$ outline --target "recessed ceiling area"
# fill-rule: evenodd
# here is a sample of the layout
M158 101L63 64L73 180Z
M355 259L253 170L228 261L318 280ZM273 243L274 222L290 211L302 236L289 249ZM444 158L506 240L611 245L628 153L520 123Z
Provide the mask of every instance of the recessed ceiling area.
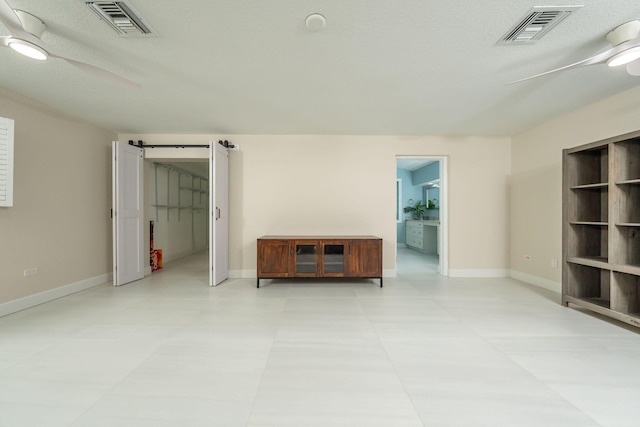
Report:
M546 6L529 0L481 0L470 2L435 1L391 2L384 0L354 0L339 2L262 1L191 0L187 3L164 0L129 0L125 1L153 32L152 36L127 37L119 35L81 0L40 1L6 0L10 7L31 13L46 23L42 41L65 57L103 69L140 85L139 89L116 86L56 57L36 62L0 46L0 86L119 133L277 134L509 136L570 111L640 85L640 78L602 64L571 69L512 85L506 83L570 64L610 48L605 35L618 25L640 18L640 6L636 0L587 0L534 44L504 45L497 42L535 6ZM0 37L11 35L9 27L0 23Z
M398 168L410 171L414 171L421 168L433 163L437 162L437 160L426 159L422 158L397 158L397 166Z

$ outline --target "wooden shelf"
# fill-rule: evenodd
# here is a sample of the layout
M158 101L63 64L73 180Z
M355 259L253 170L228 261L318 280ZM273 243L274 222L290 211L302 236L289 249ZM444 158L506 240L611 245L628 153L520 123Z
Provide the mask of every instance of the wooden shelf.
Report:
M569 304L573 304L580 307L588 309L592 311L606 316L640 328L640 314L636 313L621 313L604 306L597 300L585 299L570 297L566 297L565 301L567 305Z
M635 326L640 325L640 131L563 151L563 258L566 262L562 272L563 280L562 298L565 305L572 304Z
M640 179L629 179L631 180L627 180L616 182L617 185L640 185Z
M571 257L566 260L570 263L599 268L605 269L609 269L610 267L608 263L608 259L605 257Z
M601 182L603 183L587 184L572 186L571 189L573 190L588 189L586 190L592 189L596 189L607 188L609 183L605 182Z

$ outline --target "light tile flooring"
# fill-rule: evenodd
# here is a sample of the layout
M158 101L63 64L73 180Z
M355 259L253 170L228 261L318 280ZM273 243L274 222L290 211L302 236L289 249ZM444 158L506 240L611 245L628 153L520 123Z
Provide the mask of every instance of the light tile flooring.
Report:
M396 267L398 276L413 275L425 275L438 274L439 270L439 257L436 255L424 254L404 246L397 247Z
M558 304L559 295L509 279L456 279L420 274L386 279L384 289L371 280L339 281L265 281L258 290L253 279L230 280L213 289L207 286L206 265L199 256L168 264L165 270L135 283L118 288L106 284L0 319L0 426L71 426L75 427L160 426L399 426L637 427L640 419L640 337L636 331Z

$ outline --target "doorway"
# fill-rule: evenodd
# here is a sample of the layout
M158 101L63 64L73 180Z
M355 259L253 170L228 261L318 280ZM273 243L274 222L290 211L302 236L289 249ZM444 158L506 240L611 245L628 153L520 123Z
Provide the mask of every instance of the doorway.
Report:
M448 238L447 207L447 158L443 156L396 156L396 224L397 228L396 243L396 275L448 275Z
M146 159L144 163L145 176L144 185L145 215L147 227L146 235L153 261L149 273L160 272L165 264L196 254L206 253L210 250L208 237L209 233L209 162L205 159L188 160L176 158ZM195 257L206 266L208 262L208 256Z
M114 220L113 235L113 284L119 286L142 278L152 270L149 264L151 214L157 220L165 214L167 226L172 217L180 222L181 217L185 217L185 223L164 227L168 230L189 227L193 240L189 240L193 250L198 237L203 247L208 241L209 285L215 286L228 278L228 148L226 144L212 142L208 145L193 145L194 149L186 149L182 146L136 145L113 141L113 216ZM182 162L204 159L208 162L208 174L198 175L169 162L174 156ZM159 163L153 163L154 182L153 199L150 192L145 192L145 177L150 175L149 163L144 162L143 157L152 158ZM189 213L193 216L195 211L200 211L204 220L201 232L194 232L195 221L187 221ZM159 168L166 170L164 186L160 189L160 181L157 176ZM173 250L171 256L176 259L190 254ZM152 154L146 154L143 148L159 148ZM168 231L169 242L176 232ZM186 199L182 196L183 190L188 193ZM171 183L171 176L173 172L177 173ZM187 183L181 178L187 174ZM199 197L198 203L194 203L195 197ZM154 232L159 229L154 224Z

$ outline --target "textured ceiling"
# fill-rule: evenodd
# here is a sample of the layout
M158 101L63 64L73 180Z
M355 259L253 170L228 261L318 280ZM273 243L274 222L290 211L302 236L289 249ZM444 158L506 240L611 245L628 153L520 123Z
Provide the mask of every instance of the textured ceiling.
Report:
M147 38L121 38L79 0L8 0L9 4L40 17L49 26L42 39L68 57L102 67L142 84L139 90L127 90L93 78L58 59L39 62L24 58L5 48L0 48L0 85L117 132L133 133L286 134L511 135L557 115L638 85L640 78L600 65L571 70L509 87L503 83L576 61L608 48L604 35L615 26L640 17L640 3L636 0L583 0L581 8L534 45L506 46L495 44L532 6L546 3L517 0L442 1L438 0L188 0L128 0L158 34ZM305 18L312 13L322 13L328 21L325 29L314 33L305 28ZM0 35L8 35L8 30L0 23ZM551 4L575 4L554 0Z

